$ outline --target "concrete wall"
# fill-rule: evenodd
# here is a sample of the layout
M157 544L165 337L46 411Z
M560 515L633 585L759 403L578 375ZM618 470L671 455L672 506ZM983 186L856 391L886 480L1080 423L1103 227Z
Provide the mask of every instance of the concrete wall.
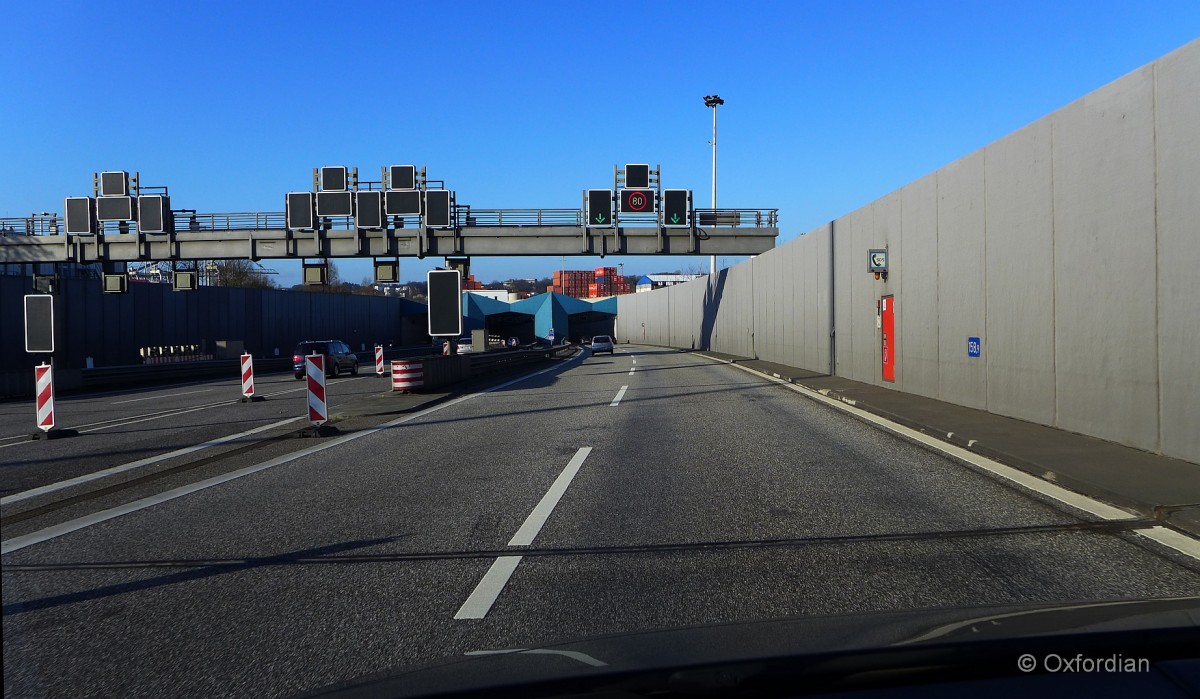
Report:
M832 348L837 375L1083 433L1200 463L1200 218L1200 43L1199 39L1012 134L882 198L712 279L620 298L616 333L622 339L645 342L687 348L695 346L827 372ZM882 381L878 301L889 294L896 301L896 383ZM886 282L867 273L867 250L887 247L891 266ZM982 357L968 357L967 338L981 338ZM829 338L831 292L835 337Z

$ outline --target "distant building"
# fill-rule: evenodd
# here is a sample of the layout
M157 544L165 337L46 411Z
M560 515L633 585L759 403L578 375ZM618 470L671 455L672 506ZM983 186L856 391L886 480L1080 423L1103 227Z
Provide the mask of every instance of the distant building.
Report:
M652 291L652 290L682 283L707 276L703 274L652 274L643 276L638 280L635 286L635 293Z

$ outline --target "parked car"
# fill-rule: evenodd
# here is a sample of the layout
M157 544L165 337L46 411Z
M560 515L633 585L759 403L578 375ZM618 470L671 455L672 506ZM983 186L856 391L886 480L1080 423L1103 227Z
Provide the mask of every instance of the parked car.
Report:
M473 341L471 337L462 337L457 340L457 348L456 350L458 354L465 354L472 353L475 351L473 347Z
M323 341L305 341L298 344L293 352L293 374L296 379L302 379L305 375L305 357L315 353L324 355L326 376L331 377L339 376L344 370L354 375L358 373L359 365L358 358L344 342L333 340Z
M610 336L604 335L598 335L593 337L590 344L590 348L593 354L607 351L610 355L614 355L614 345L613 340Z

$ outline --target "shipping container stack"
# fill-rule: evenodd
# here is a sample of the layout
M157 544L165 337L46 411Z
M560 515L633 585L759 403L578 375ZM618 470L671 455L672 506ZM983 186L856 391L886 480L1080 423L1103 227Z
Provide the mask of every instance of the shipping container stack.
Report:
M464 281L463 279L462 287L464 291L475 290L481 290L484 288L484 284L476 280L473 274L470 274Z
M553 273L553 284L548 287L548 291L559 293L577 298L586 298L589 290L588 286L593 280L591 271L567 270L560 270Z

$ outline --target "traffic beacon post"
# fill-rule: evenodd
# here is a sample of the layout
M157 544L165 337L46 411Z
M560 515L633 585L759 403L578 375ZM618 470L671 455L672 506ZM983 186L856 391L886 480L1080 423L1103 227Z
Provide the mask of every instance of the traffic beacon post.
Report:
M329 414L326 390L326 355L315 352L305 357L305 373L307 392L307 415L310 425L299 432L299 437L323 437L338 433L338 429L328 424Z
M50 294L33 294L24 296L25 334L25 348L27 353L46 355L35 369L35 423L38 430L30 434L33 440L60 438L77 434L75 430L56 428L54 389L53 354L55 350L54 315L54 296Z

